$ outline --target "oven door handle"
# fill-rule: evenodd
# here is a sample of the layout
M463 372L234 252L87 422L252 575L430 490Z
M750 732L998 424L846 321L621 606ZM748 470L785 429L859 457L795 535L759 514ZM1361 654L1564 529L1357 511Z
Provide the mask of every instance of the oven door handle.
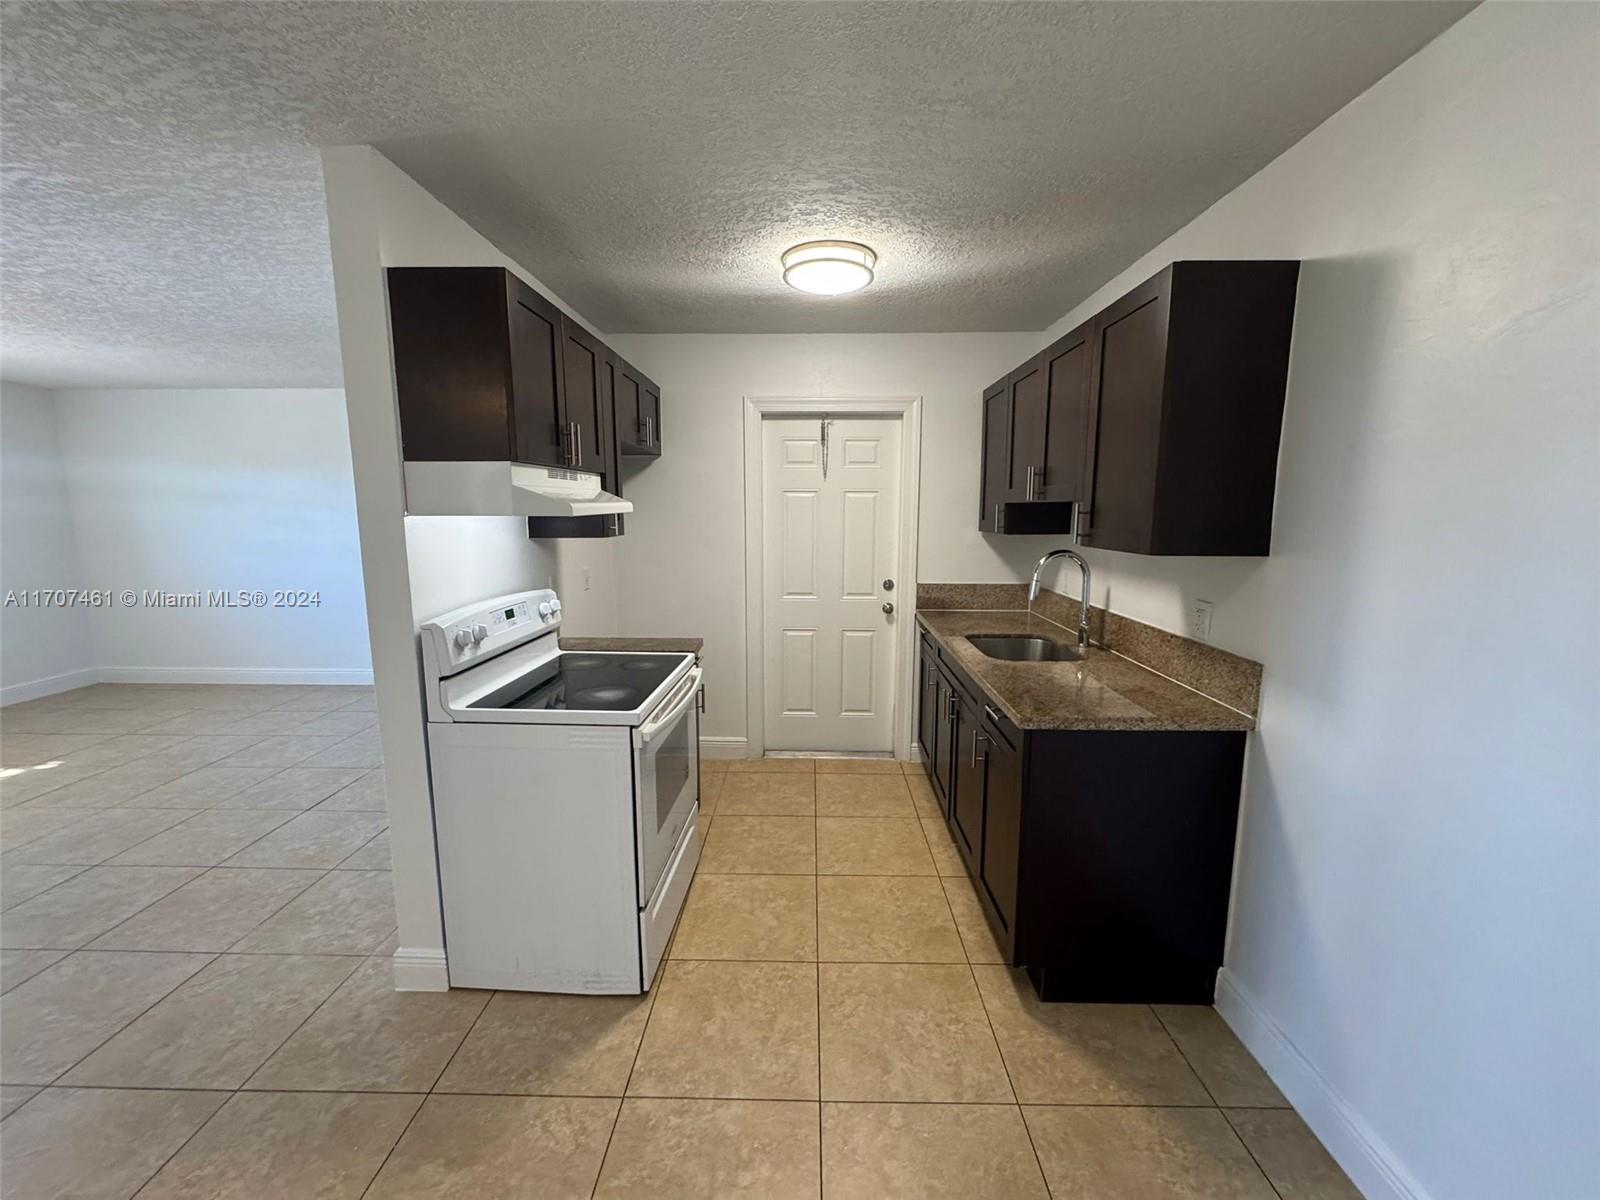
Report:
M673 726L682 715L695 701L697 691L702 675L702 668L696 667L691 669L669 699L664 704L665 712L646 721L639 729L639 740L641 745L647 745L663 732Z

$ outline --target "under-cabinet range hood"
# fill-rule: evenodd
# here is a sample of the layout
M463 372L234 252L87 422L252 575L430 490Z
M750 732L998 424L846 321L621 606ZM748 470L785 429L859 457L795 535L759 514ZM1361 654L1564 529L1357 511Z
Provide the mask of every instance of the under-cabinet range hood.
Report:
M502 461L409 461L404 464L407 514L414 515L501 515L535 517L576 517L632 513L633 503L603 490L600 474Z

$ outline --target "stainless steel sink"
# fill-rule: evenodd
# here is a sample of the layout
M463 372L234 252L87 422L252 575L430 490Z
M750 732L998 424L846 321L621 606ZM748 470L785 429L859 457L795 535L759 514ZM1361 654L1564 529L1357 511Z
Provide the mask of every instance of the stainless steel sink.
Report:
M1077 661L1083 657L1073 646L1040 636L1016 634L968 636L969 643L988 657L1010 661L1042 662L1049 661Z

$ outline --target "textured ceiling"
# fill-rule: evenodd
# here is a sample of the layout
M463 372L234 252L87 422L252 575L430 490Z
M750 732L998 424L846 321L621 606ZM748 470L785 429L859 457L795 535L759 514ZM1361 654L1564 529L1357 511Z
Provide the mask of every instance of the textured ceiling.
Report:
M316 146L370 141L606 331L921 331L1041 328L1143 250L1240 182L1471 8L1453 3L268 4L6 3L0 11L4 374L48 385L329 385L340 377ZM819 236L865 240L880 252L878 282L856 297L818 301L781 284L776 256L788 244Z

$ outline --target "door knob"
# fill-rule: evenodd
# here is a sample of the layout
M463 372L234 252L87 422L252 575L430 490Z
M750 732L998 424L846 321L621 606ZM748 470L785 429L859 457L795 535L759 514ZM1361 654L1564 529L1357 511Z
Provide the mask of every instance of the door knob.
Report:
M885 591L892 591L894 588L894 580L891 578L887 578L883 580L882 586Z
M885 602L882 606L882 611L886 614L893 614L894 610L894 604L891 602Z

